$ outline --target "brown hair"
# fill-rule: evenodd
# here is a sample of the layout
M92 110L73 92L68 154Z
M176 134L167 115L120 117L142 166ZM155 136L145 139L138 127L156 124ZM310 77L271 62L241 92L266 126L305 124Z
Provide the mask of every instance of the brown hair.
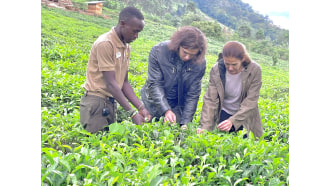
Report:
M226 43L223 48L222 53L220 53L218 57L222 56L225 57L234 57L238 59L243 60L244 57L246 59L241 63L245 66L251 63L251 60L248 54L244 45L244 44L241 43L237 41L230 41Z
M207 41L205 36L198 28L190 26L186 26L184 27L183 27L177 31L172 35L171 40L168 46L169 50L174 51L178 51L180 46L181 46L186 49L199 49L199 52L198 52L196 57L193 62L194 63L201 63L204 61L207 48Z

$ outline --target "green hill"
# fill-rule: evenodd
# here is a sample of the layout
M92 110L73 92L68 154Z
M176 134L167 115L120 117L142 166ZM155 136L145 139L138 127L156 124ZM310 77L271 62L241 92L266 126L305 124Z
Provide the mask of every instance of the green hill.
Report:
M110 16L117 14L123 7L130 6L136 6L143 12L147 20L177 28L181 26L188 25L196 26L204 32L208 38L223 43L229 40L238 40L250 46L248 51L271 56L275 59L289 60L289 31L273 25L271 20L267 17L255 12L248 4L244 3L240 0L221 0L217 1L211 0L201 1L197 0L191 1L181 0L177 1L173 0L159 0L155 1L151 0L110 1L106 0L103 5L103 14ZM87 9L87 0L73 0L74 5L82 9ZM212 52L217 53L217 51Z
M218 53L225 42L212 38L208 38L207 71L203 79L202 93L194 119L187 131L181 131L179 127L165 125L161 122L153 122L139 126L132 124L131 120L121 115L122 108L119 106L119 117L118 123L110 125L110 133L91 134L83 130L79 122L79 107L80 99L83 94L83 87L90 48L95 39L101 34L110 30L117 22L118 10L105 9L105 13L112 14L111 19L106 19L100 16L90 16L73 12L41 6L41 163L41 179L42 185L154 185L160 184L165 185L186 185L190 184L205 185L233 185L237 184L268 185L289 184L289 118L288 101L289 97L288 62L280 59L277 65L273 66L272 57L250 52L252 59L259 63L262 69L263 84L259 101L259 106L265 132L260 141L254 141L253 138L241 139L244 133L232 134L217 131L213 131L203 135L197 135L195 131L198 126L203 96L207 88L209 70L216 61ZM129 71L129 80L138 96L147 76L147 62L149 51L154 44L168 39L176 28L147 18L145 27L138 39L131 44L132 50ZM247 47L252 47L247 43Z
M217 20L225 25L230 27L238 31L241 26L247 25L252 28L256 32L261 29L264 32L265 36L278 43L289 43L289 31L285 29L282 29L277 26L273 24L272 20L269 19L268 16L264 16L254 11L250 5L239 0L216 0L218 1L210 0L193 0L201 10L211 17Z

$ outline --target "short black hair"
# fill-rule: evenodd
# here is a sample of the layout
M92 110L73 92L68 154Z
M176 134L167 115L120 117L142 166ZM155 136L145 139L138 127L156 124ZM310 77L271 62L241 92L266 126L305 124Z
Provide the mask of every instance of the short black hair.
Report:
M133 7L127 7L123 9L122 9L119 15L119 21L127 21L133 18L134 17L135 17L140 20L144 20L144 17L142 13L137 8Z

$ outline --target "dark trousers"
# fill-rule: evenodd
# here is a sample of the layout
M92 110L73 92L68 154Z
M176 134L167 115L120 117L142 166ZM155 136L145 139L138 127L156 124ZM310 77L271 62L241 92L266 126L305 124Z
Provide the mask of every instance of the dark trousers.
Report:
M220 115L220 122L218 123L220 123L225 120L226 120L230 117L233 116L229 114L223 110L221 110ZM235 128L234 125L233 125L230 130L229 133L234 132L235 132ZM242 126L236 131L243 130L243 126Z
M92 95L87 95L89 94L85 93L81 100L80 105L80 121L84 129L92 133L94 133L100 131L108 131L108 125L112 123L116 122L116 114L117 106L115 100L112 98L104 98Z

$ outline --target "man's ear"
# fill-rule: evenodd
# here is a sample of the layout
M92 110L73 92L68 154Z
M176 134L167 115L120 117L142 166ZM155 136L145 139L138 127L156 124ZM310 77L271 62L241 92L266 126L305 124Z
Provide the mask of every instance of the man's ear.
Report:
M121 20L119 21L119 25L124 26L125 25L125 21Z

